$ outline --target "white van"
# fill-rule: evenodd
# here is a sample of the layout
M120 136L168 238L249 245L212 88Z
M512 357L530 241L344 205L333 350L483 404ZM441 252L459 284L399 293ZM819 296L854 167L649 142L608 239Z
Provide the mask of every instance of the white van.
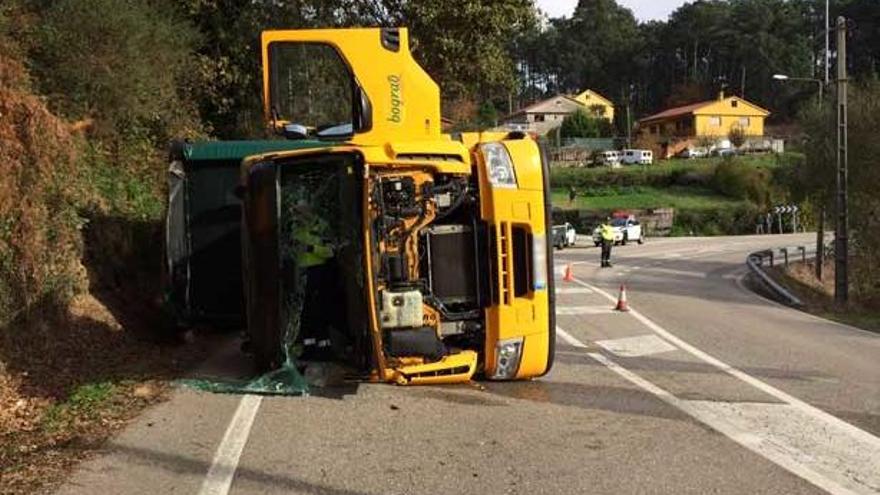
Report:
M621 161L625 164L635 164L648 165L653 163L653 154L651 150L627 149L622 152Z
M621 158L621 154L617 151L610 150L606 151L603 151L596 153L595 158L596 163L604 165L608 165L614 168L620 166Z

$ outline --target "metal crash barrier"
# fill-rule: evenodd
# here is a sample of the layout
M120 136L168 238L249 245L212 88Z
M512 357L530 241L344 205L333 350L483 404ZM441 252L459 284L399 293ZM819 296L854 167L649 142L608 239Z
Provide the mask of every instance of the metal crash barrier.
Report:
M775 254L777 251L781 256L785 266L789 266L789 251L800 251L802 261L806 262L808 255L815 258L815 249L810 253L807 246L796 246L794 247L784 247L753 252L747 258L746 263L751 273L770 291L774 294L776 299L781 301L788 305L796 307L803 306L803 302L797 297L767 274L764 269L765 263L772 268L776 259Z

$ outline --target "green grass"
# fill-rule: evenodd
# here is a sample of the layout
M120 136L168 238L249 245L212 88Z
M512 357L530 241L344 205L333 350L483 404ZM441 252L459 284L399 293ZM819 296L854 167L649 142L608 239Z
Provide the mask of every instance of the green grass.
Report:
M670 208L697 210L704 210L722 207L736 207L741 206L746 202L719 195L708 189L692 187L676 186L664 189L644 186L627 188L590 190L583 194L579 194L574 203L569 203L567 190L554 190L553 195L553 206L565 209L587 209L602 210L625 209Z

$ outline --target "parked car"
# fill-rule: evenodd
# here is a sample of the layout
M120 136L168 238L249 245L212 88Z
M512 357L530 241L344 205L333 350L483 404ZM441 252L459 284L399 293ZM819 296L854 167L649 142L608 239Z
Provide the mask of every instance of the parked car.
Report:
M705 150L694 148L686 148L675 155L676 158L692 159L697 158L702 158L708 156Z
M577 236L575 228L569 223L567 222L561 225L555 225L552 227L553 241L553 245L559 250L575 245Z
M653 154L651 150L633 149L624 149L622 153L621 161L625 164L635 164L648 165L653 163Z
M596 153L595 158L595 163L602 165L607 165L613 168L620 167L621 156L619 151L607 150Z
M612 219L611 224L614 231L614 245L625 245L634 239L639 244L644 244L644 232L638 220L632 215L625 217L620 217ZM594 245L598 246L602 244L601 227L597 226L593 233L593 239Z
M711 151L710 155L713 156L724 157L731 156L735 156L738 152L732 148L716 148Z

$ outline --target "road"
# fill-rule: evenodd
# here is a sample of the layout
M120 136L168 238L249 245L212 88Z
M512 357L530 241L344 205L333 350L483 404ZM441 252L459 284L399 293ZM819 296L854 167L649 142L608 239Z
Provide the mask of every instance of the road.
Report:
M111 443L103 454L79 467L59 494L125 493L236 494L275 493L335 494L492 493L849 494L880 493L880 336L820 319L768 302L745 289L741 284L746 253L775 245L810 243L811 235L648 240L647 244L614 248L614 268L600 270L595 247L573 248L557 253L557 265L572 263L574 282L558 281L558 357L553 371L542 379L521 383L480 383L466 386L407 388L366 383L307 398L214 395L180 388L170 401L151 409ZM626 283L630 313L611 311L620 283ZM217 358L225 367L242 359L232 348Z

